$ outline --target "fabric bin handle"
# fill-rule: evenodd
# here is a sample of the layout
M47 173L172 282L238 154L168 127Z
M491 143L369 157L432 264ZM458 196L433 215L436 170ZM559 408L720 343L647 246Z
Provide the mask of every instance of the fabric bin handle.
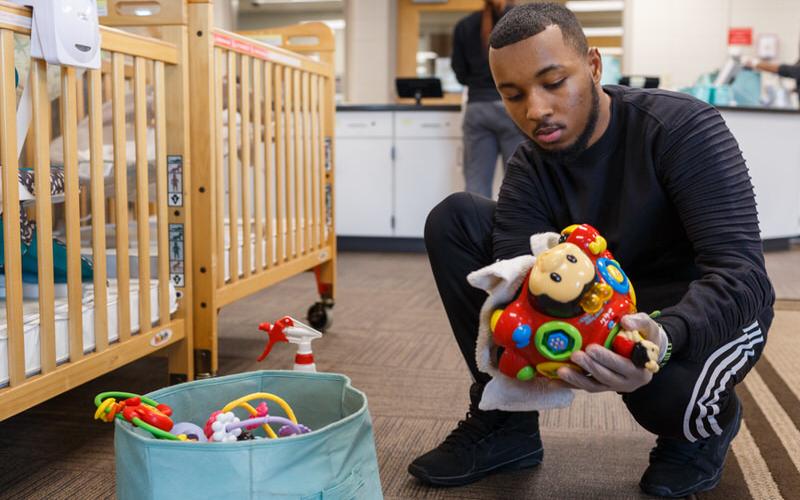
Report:
M359 469L354 469L346 479L335 485L320 492L302 497L302 500L352 500L357 498L358 491L363 487L365 483L362 477Z

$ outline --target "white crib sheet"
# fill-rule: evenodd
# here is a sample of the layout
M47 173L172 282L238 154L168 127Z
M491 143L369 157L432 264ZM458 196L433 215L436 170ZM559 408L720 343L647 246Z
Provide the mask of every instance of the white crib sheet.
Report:
M26 375L29 376L39 372L41 367L38 300L24 300L24 321L25 367ZM66 299L55 299L56 363L63 363L69 360L68 307ZM94 316L94 302L93 287L89 283L85 288L83 299L83 342L84 354L93 351L95 347ZM7 385L9 379L8 368L8 338L5 302L0 302L0 387ZM110 280L108 287L108 339L110 344L118 339L118 286L116 280ZM131 278L130 287L130 322L131 332L138 332L140 327L139 318L139 281ZM153 322L159 320L158 301L158 282L151 279L150 286L151 318ZM177 297L175 287L169 282L169 305L171 314L177 310Z

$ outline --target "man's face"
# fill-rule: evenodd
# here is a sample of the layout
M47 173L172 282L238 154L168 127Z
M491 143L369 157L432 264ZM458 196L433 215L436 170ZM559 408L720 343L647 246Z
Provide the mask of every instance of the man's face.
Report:
M543 152L556 154L565 152L580 153L586 146L595 129L599 107L599 99L596 85L600 78L602 68L599 56L596 51L581 55L571 46L565 43L560 28L556 26L551 26L536 35L499 49L490 49L490 67L508 113L516 124Z

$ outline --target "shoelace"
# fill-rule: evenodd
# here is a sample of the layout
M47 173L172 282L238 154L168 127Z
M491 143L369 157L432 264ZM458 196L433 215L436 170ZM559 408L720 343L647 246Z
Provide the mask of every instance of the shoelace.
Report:
M690 442L676 439L663 438L659 437L655 448L650 453L651 460L655 460L680 465L691 463L697 458L699 452L704 448L706 443L703 441Z
M448 449L462 448L478 441L483 438L494 430L495 423L491 417L469 411L466 415L465 419L459 421L457 426L446 438L441 447Z

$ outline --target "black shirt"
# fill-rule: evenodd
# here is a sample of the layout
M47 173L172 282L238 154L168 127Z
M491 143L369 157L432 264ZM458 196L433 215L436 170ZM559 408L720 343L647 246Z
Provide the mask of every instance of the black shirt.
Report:
M792 78L796 80L796 86L795 91L800 93L800 61L792 65L783 64L779 66L778 74L783 77Z
M453 38L453 50L451 60L451 66L459 83L468 87L468 101L475 102L498 101L500 97L491 74L488 59L488 48L483 46L481 35L481 26L482 12L478 11L469 15L458 22L455 28Z
M758 318L765 332L772 320L773 290L765 269L752 183L737 143L716 109L687 95L659 90L630 89L616 85L603 88L611 98L611 119L603 136L571 164L555 164L539 154L530 142L523 143L510 160L497 205L493 238L495 258L508 258L530 252L529 237L537 232L559 231L574 223L590 223L602 233L635 287L640 311L662 310L659 321L672 339L674 353L700 360L718 346L742 334L742 329Z

